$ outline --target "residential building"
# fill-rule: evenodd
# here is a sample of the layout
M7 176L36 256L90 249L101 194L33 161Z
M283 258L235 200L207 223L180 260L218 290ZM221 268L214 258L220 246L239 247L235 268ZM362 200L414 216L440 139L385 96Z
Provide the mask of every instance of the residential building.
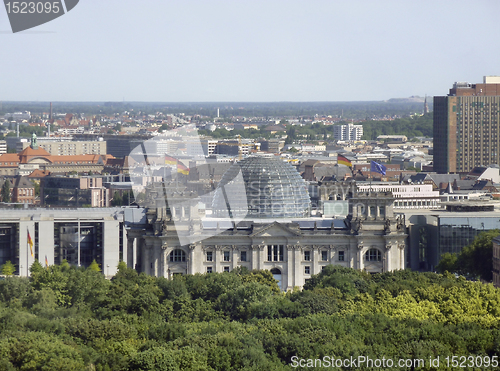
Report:
M249 156L250 152L253 147L253 141L246 139L242 139L240 140L219 140L217 144L217 154L223 154L233 156Z
M50 154L54 156L63 155L75 155L98 154L107 154L107 145L105 141L81 141L63 140L56 138L38 138L37 142L39 147L45 150ZM18 152L20 152L30 146L31 142L25 141L27 142L19 142L17 146Z
M447 96L434 96L434 171L441 173L463 173L470 172L475 166L487 166L500 163L500 76L485 76L483 83L473 84L462 82L456 82L450 90Z
M25 176L17 176L12 179L13 180L12 189L12 195L11 202L16 203L31 204L35 204L35 187L33 183Z
M334 133L334 139L338 141L354 141L361 140L363 133L363 125L345 124L347 125L333 125Z
M207 139L203 139L201 140L201 144L205 156L210 156L217 153L217 146L218 140Z
M280 153L283 148L285 144L285 140L275 139L270 139L268 140L263 140L261 143L261 150L264 151L272 153Z
M35 200L35 189L34 185L27 177L18 175L13 177L0 177L0 187L1 189L8 180L10 189L10 203L34 204Z
M34 135L29 146L19 153L15 154L8 153L0 155L0 175L28 175L37 170L46 171L52 173L68 173L74 171L79 173L86 172L101 173L107 161L112 156L106 155L91 154L83 155L53 155L38 146L36 135Z

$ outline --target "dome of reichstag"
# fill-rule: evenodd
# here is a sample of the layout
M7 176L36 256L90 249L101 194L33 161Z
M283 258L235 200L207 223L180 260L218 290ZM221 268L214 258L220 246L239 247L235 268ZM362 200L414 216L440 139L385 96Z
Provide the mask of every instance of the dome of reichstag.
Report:
M214 217L251 218L286 218L309 217L311 203L306 183L294 167L288 163L278 158L260 157L248 157L231 166L224 174L215 192L212 205Z

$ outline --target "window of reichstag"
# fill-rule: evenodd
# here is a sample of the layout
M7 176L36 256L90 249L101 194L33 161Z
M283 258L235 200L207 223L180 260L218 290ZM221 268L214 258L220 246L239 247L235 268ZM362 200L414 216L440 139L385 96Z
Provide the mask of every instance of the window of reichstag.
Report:
M170 262L185 262L186 260L186 255L184 251L180 249L174 249L170 254Z
M284 259L284 245L269 245L267 246L268 254L268 261L283 261Z
M381 261L381 252L377 249L369 249L365 254L365 260L368 261Z

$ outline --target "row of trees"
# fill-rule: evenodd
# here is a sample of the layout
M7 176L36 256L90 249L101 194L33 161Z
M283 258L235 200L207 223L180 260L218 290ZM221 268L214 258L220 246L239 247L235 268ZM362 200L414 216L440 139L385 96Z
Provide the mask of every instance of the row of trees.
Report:
M409 138L420 137L433 137L433 119L432 114L427 114L422 116L416 116L391 120L377 121L370 120L357 123L363 126L364 133L363 139L370 140L374 140L380 135L405 135ZM289 125L283 120L281 123L286 125L286 131L283 131L282 135L287 134L286 144L292 143L298 140L320 141L321 142L333 139L333 135L334 125L325 125L319 122L303 126L293 125ZM205 130L200 130L200 134L212 136L213 138L220 139L234 138L240 135L244 138L251 138L255 139L260 138L268 139L275 136L261 129L235 130L229 131L225 129L217 129L212 132ZM341 124L345 124L348 122L342 122Z
M419 273L404 271L372 275L347 268L329 266L306 283L304 289L281 293L270 271L250 271L239 268L231 272L177 276L170 280L140 274L120 263L118 273L109 281L95 267L86 269L71 267L66 263L45 268L35 261L29 279L14 277L0 280L0 369L5 370L252 370L289 370L292 358L353 357L426 359L454 355L494 356L500 353L500 291L489 284L468 281L450 274Z
M433 137L433 113L420 116L412 116L414 117L396 119L388 121L368 121L362 122L364 135L363 134L363 139L374 140L380 135L404 135L409 138L420 137Z
M54 112L76 112L94 115L98 114L109 115L125 111L141 112L145 114L155 114L160 111L166 114L184 113L188 115L199 115L208 116L212 118L216 117L218 107L221 116L226 117L238 116L255 117L300 116L330 115L341 116L348 120L369 117L380 116L406 115L416 112L421 112L423 108L423 103L412 101L366 101L362 102L251 102L171 103L137 102L113 102L99 103L59 102L54 105ZM29 111L35 113L48 112L49 102L3 102L0 106L0 116L8 112Z

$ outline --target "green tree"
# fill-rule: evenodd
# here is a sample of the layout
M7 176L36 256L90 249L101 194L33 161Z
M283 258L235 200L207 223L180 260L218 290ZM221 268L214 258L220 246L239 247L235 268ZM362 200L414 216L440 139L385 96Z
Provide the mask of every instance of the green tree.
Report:
M490 231L482 232L477 236L472 243L464 247L460 253L456 254L451 254L447 253L442 256L440 262L436 268L438 272L442 273L446 271L463 275L469 278L475 279L479 278L488 282L492 282L493 256L493 244L492 240L500 234L500 230L495 229Z
M122 198L117 191L116 191L113 196L113 199L111 201L111 205L114 206L122 206L123 204L123 200Z
M101 269L95 259L94 259L90 265L89 265L88 269L92 271L99 272L101 272Z
M455 272L458 270L457 265L457 254L445 253L441 256L441 259L436 267L436 271L439 273L450 272Z
M2 270L1 268L2 275L10 276L14 274L16 269L14 264L9 260L4 264L2 266Z
M124 192L122 198L122 204L126 206L131 204L133 201L133 197L131 193L133 192Z
M40 262L36 259L31 266L30 269L31 274L37 274L43 271L43 267Z
M11 202L11 196L10 181L7 179L6 178L2 187L0 194L1 192L1 197L3 202L7 203Z
M35 196L40 196L40 183L38 182L33 182L34 187L35 191L33 192L35 192Z

